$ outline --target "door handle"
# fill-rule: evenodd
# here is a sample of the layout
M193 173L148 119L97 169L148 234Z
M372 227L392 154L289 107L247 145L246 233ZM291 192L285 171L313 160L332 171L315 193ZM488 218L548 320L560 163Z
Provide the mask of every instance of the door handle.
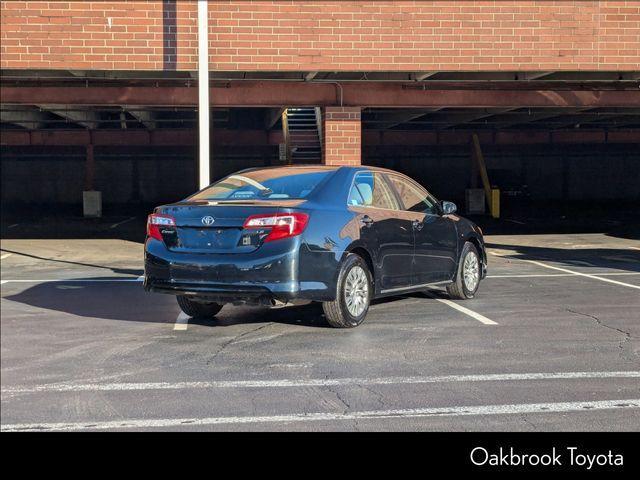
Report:
M364 226L369 227L374 223L373 219L371 218L367 215L364 215L360 220Z
M412 223L412 225L414 229L419 231L423 228L424 224L423 222L417 220L413 220Z

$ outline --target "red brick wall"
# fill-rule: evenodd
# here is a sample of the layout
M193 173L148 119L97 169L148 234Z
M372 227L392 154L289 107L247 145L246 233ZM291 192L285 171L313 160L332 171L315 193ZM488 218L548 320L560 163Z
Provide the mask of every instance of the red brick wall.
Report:
M323 113L323 163L330 165L361 165L361 111L359 107L325 107Z
M231 0L210 2L211 68L217 70L402 70L406 71L455 70L634 70L640 65L640 0L435 0L431 1L349 0ZM197 68L197 9L195 1L32 1L2 0L1 5L1 68L186 70ZM163 27L170 33L163 36Z
M194 2L175 1L175 15L163 21L163 0L141 1L23 1L8 0L1 2L1 68L121 70L160 70L169 66L174 59L164 53L177 53L178 61L174 68L183 69L197 69L197 11ZM167 36L162 34L165 24L168 28ZM178 44L168 43L177 39Z

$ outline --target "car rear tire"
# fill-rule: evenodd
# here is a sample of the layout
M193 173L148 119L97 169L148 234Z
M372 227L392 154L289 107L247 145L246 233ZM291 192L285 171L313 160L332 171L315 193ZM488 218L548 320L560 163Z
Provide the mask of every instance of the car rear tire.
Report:
M451 298L456 299L470 299L474 297L479 287L481 276L481 261L476 247L470 242L465 242L460 256L458 268L454 282L446 286L447 291Z
M183 312L190 317L212 318L222 309L222 305L212 302L203 303L194 301L185 296L177 296L177 302Z
M343 263L338 276L336 300L322 303L327 322L333 327L340 328L352 328L361 324L365 319L373 293L372 275L367 264L362 257L355 254L349 254Z

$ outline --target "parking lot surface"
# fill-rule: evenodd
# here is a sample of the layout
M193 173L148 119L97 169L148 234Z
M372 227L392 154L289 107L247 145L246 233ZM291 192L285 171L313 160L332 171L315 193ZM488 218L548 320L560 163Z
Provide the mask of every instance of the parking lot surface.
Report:
M173 296L145 293L141 285L143 245L138 241L113 239L3 239L1 262L1 427L3 431L120 429L211 430L636 430L640 429L640 241L590 232L586 234L488 235L489 277L482 283L476 300L451 302L441 289L376 301L363 325L346 331L327 327L319 304L273 309L225 306L215 321L192 320L181 314Z

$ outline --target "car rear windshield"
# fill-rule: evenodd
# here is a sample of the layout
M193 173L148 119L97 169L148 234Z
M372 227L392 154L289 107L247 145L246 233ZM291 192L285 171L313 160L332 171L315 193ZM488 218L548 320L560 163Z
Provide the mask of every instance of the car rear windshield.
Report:
M284 167L278 168L241 172L229 176L219 181L190 197L189 200L262 200L285 199L304 199L334 170L307 168Z

